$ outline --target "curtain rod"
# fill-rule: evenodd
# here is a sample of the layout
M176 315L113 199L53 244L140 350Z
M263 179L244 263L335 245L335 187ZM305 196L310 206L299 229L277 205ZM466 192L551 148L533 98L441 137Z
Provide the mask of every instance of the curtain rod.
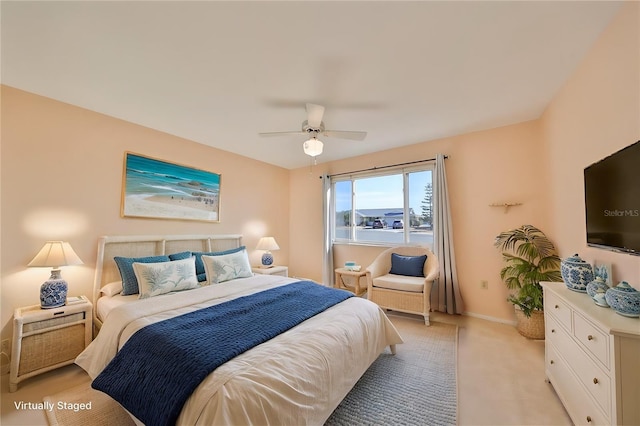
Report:
M409 162L395 164L377 167L375 167L353 171L347 172L338 173L329 175L326 176L331 177L346 175L354 173L366 172L367 171L372 171L389 168L401 166L411 165L426 162L435 161L437 158L429 158L431 159L426 159ZM446 154L443 159L447 159L449 158ZM322 178L322 176L319 177Z

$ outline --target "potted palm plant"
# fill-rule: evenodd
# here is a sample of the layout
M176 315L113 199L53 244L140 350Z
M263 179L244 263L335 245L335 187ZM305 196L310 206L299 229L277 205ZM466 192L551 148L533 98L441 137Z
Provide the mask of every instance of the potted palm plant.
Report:
M508 299L515 307L518 332L526 337L534 339L544 339L543 292L540 281L562 281L560 270L560 259L553 244L541 230L531 225L524 225L518 228L500 233L496 238L494 245L501 250L503 259L506 264L500 273L501 278L511 293Z

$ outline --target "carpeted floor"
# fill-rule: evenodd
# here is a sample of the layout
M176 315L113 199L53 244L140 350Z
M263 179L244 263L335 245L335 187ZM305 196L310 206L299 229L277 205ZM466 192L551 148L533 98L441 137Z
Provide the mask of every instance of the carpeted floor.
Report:
M371 366L326 422L325 426L378 425L455 425L457 421L457 326L433 322L430 327L426 327L423 321L405 317L389 315L406 343L397 346L397 355L392 355L386 350Z
M455 425L457 421L457 326L434 322L427 328L421 320L403 316L389 315L406 343L397 346L397 355L391 355L388 349L376 360L326 422L326 426L379 425ZM54 410L46 413L51 426L73 426L78 425L125 426L134 424L126 412L116 403L105 395L92 389L88 383L45 398L54 406ZM73 411L74 407L86 402L91 402L91 410ZM67 402L69 409L59 409L57 401Z

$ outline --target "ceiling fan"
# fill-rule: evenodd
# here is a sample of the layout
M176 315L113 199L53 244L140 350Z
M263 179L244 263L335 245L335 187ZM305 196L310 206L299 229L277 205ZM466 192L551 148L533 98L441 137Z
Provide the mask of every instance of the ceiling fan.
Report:
M323 142L318 139L319 135L336 138L354 140L364 140L367 134L366 132L358 131L348 131L326 130L322 120L325 108L323 106L309 103L306 106L307 116L307 120L303 121L301 131L273 132L260 133L259 135L264 137L294 135L305 135L310 138L303 143L304 154L314 157L321 154L323 149Z

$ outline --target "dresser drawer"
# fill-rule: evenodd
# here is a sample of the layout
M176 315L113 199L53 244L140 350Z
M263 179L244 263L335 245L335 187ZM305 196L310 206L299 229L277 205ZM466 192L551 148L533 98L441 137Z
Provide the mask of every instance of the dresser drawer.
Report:
M610 369L609 356L609 336L580 315L576 313L574 316L574 335L579 342L609 370Z
M567 347L575 346L575 345L569 331L567 331L559 325L559 321L556 317L550 316L545 317L545 338L550 341L564 354L564 345L570 345Z
M555 352L563 357L563 362L569 365L573 373L580 381L606 415L610 415L611 411L611 381L607 373L592 360L569 334L562 328L558 326L556 319L548 316L546 334L547 338L553 345Z
M576 377L575 377L563 358L558 355L558 351L553 343L547 343L547 350L546 368L547 376L556 390L563 402L573 422L577 425L601 425L610 424L609 417L600 410Z
M568 305L557 297L556 295L548 291L545 295L545 312L553 315L559 320L560 324L568 330L571 330L572 320L572 311Z

